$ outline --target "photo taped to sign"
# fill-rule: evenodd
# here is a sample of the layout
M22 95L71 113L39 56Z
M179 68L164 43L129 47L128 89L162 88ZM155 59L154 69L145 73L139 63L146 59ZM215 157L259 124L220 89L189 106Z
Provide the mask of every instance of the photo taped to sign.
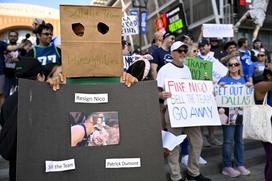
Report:
M71 147L88 146L98 146L115 145L119 144L120 138L119 123L118 116L118 112L94 112L90 113L82 112L69 112L69 119L71 126Z

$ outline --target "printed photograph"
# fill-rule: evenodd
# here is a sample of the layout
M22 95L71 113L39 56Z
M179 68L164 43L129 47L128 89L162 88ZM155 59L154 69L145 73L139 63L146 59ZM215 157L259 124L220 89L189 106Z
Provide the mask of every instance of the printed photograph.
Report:
M241 107L232 107L228 108L220 107L219 106L218 111L220 119L222 125L237 125L242 124L243 118L243 108Z
M69 112L69 121L71 125L71 147L86 146L101 146L114 145L119 144L120 138L119 123L118 116L118 112L94 112L90 113L82 112Z
M233 107L229 108L229 115L230 121L230 125L238 125L242 124L243 116L243 108L241 107Z

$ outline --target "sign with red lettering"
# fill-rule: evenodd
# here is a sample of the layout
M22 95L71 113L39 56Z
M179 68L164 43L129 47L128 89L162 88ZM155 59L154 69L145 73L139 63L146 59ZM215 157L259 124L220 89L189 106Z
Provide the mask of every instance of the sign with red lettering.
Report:
M165 87L165 91L169 91L172 95L171 98L168 98L167 101L168 108L171 126L172 128L183 127L201 126L210 125L221 125L218 113L215 99L213 95L213 86L212 81L187 80L177 79L173 79L171 80L166 80Z

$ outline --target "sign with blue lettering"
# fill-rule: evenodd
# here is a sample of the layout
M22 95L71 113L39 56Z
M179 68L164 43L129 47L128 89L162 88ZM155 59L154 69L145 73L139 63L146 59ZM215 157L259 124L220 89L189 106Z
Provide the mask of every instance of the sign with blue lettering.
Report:
M219 107L239 107L251 105L255 104L254 99L254 88L252 87L248 87L244 85L227 85L223 86L217 85L216 87L215 85L214 91L216 95L216 100L218 108Z
M213 95L213 86L212 81L187 80L178 79L171 80L166 80L165 87L165 91L170 92L172 94L171 98L168 98L167 101L168 108L171 126L172 128L183 127L201 126L210 125L221 125L214 96Z

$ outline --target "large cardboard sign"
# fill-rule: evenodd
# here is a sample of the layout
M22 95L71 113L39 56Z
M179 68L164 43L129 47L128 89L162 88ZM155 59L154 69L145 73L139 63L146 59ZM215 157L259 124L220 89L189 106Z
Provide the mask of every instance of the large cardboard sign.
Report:
M165 91L171 91L172 97L167 99L167 102L170 119L171 127L190 127L194 126L215 125L221 125L214 96L213 95L213 85L211 81L184 80L180 79L176 79L172 80L166 80L165 87Z
M225 86L216 85L214 89L214 91L216 95L216 102L218 107L238 107L247 106L255 104L254 99L254 88L252 87L248 87L244 85L223 85Z
M121 44L121 22L122 16L120 8L91 6L60 5L60 14L62 49L62 60L64 73L69 77L86 77L91 76L95 77L108 76L120 76L122 69Z
M205 80L205 74L207 75L209 80L212 80L212 73L213 63L209 61L204 61L196 58L188 57L185 60L185 64L189 67L192 75L192 79L195 80Z
M213 37L217 37L221 38L226 37L232 37L234 36L233 25L231 24L203 24L203 37L209 37L207 38Z
M46 83L41 83L36 81L24 80L20 80L18 119L17 175L18 181L28 181L32 180L41 181L54 181L65 180L69 181L82 180L103 181L101 180L122 181L146 181L155 180L166 181L162 148L162 142L159 112L159 104L157 98L157 86L155 81L140 82L130 88L120 84L116 84L89 86L64 86L57 92L53 92ZM71 146L71 126L77 125L79 129L84 130L79 124L84 123L82 122L95 125L104 122L103 126L108 132L112 128L117 128L115 133L119 133L118 140L108 139L108 141L114 141L114 143L105 142L101 145ZM86 134L89 135L89 127L86 123ZM92 115L89 121L88 115ZM94 137L93 133L90 137Z

